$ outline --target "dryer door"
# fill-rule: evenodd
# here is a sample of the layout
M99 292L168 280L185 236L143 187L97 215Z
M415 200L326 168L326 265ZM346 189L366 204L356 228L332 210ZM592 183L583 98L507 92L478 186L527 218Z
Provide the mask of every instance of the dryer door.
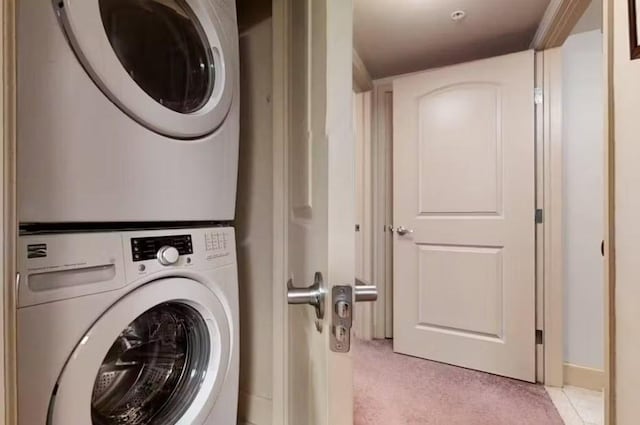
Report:
M141 124L156 132L175 138L197 138L212 132L223 122L229 110L233 93L234 58L227 52L230 40L234 39L233 34L225 34L214 3L206 0L54 0L56 11L69 41L83 66L103 92L121 109Z
M126 296L100 317L79 343L69 359L60 377L50 408L50 425L176 425L199 424L208 416L224 382L229 367L232 345L229 320L222 302L215 294L201 283L186 278L169 278L147 284Z

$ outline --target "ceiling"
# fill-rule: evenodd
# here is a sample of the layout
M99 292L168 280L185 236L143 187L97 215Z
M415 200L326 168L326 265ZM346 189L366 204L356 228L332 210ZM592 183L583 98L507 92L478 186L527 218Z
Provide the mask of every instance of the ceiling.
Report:
M411 72L528 49L531 41L550 0L354 0L354 41L356 49L373 79ZM451 13L458 10L464 10L467 16L457 23L451 19Z

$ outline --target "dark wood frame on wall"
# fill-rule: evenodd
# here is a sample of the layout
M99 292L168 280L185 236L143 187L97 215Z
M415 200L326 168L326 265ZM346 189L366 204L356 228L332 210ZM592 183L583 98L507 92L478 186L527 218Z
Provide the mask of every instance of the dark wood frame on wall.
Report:
M629 8L629 21L630 43L630 49L631 59L636 59L640 58L640 47L638 41L637 13L636 0L628 0Z

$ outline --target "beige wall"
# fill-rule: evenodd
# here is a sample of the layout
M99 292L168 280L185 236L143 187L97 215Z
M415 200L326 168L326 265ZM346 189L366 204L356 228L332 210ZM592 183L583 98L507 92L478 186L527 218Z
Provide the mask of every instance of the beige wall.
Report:
M273 215L272 120L271 100L272 82L272 35L271 18L253 26L241 34L240 43L241 76L240 157L237 210L236 215L240 292L241 333L240 394L240 420L257 425L271 424L272 374L272 337L273 333L272 282L273 271L272 254L273 241L272 232Z
M615 296L616 312L616 344L615 348L616 376L616 395L617 425L636 425L640 417L640 329L640 60L630 60L627 0L608 0L613 3L614 59L613 81L614 85L615 141L615 186L616 292Z

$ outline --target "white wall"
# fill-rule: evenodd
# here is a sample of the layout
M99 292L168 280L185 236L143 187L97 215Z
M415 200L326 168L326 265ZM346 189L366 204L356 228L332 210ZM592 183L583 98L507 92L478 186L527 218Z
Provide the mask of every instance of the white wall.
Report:
M240 155L237 210L236 215L240 292L240 332L241 336L240 389L240 421L260 425L271 424L273 330L272 281L273 272L272 251L273 244L272 225L273 221L272 112L271 102L272 84L272 20L268 19L243 32L240 39L241 82Z
M570 36L563 48L563 109L564 221L565 295L564 302L565 324L565 362L576 365L603 370L604 366L604 348L603 344L604 324L603 311L604 305L603 290L604 280L603 261L600 251L600 243L603 238L604 226L603 216L604 212L604 94L602 36L600 29Z

